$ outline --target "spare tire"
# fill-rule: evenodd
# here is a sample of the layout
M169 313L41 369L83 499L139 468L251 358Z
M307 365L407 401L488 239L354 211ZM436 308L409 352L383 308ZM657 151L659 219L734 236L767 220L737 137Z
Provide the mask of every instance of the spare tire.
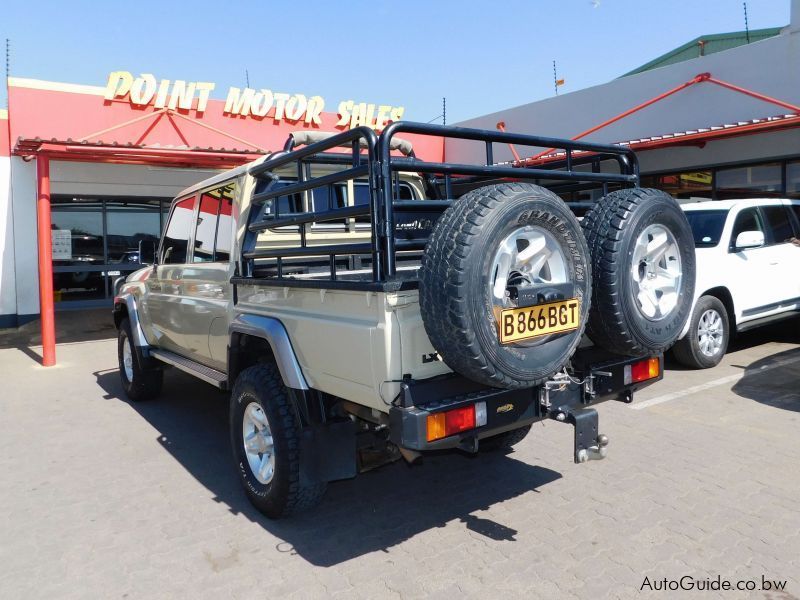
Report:
M488 186L470 192L454 202L436 223L424 252L420 274L420 307L425 329L436 351L451 369L479 383L509 389L529 387L540 384L567 363L581 339L588 316L591 281L588 250L577 219L558 196L538 186L524 183L508 183Z
M615 191L605 196L590 209L582 223L591 255L593 278L591 307L587 333L595 344L615 353L626 355L658 354L664 352L675 343L691 313L695 282L695 249L691 228L677 201L668 194L657 189L635 188Z

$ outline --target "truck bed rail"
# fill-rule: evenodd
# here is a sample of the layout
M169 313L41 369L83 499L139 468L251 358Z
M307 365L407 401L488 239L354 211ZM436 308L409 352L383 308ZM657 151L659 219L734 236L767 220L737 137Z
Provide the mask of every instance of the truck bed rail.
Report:
M244 284L250 282L262 285L291 286L297 283L297 259L315 259L303 264L309 269L301 287L329 287L334 280L341 287L356 289L397 289L397 259L418 259L420 250L424 249L429 233L419 226L412 232L396 229L397 215L425 213L441 214L454 199L453 185L508 180L602 185L606 193L609 184L634 187L639 181L638 163L633 151L623 147L504 132L400 121L389 124L379 136L370 128L358 127L296 149L291 137L284 149L249 170L249 174L262 181L251 200L238 271L233 283ZM398 133L477 141L485 144L485 165L422 161L413 155L392 156ZM356 179L367 181L370 199L367 204L281 215L279 198L308 192ZM308 244L307 225L369 216L369 241L356 243ZM563 150L564 158L535 168L494 163L493 147L495 143ZM400 173L426 174L429 188L443 191L444 198L411 201L399 199ZM258 234L283 227L297 227L300 237L299 246L257 248ZM355 260L370 267L372 275L367 282L362 276L351 281L339 277L337 270L345 263L351 271ZM338 165L341 170L312 178L310 166L314 164ZM275 172L291 165L295 167L297 180L283 182ZM615 160L620 173L599 173L599 162ZM259 275L256 260L275 266L268 276ZM349 147L349 152L330 152L342 146ZM401 283L407 287L412 281L406 275ZM288 261L292 261L292 273L285 273ZM590 163L592 170L580 169Z

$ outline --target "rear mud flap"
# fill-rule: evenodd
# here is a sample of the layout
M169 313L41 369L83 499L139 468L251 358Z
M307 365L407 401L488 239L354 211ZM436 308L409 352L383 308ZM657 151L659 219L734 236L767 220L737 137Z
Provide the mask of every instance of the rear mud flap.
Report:
M356 424L350 420L307 426L301 433L301 455L300 475L301 485L305 485L355 477L357 473L356 444Z

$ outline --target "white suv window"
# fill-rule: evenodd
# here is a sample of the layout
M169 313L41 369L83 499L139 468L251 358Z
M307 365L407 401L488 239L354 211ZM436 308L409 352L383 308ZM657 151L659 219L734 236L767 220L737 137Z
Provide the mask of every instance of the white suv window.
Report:
M765 216L770 235L767 243L778 244L788 243L794 237L794 233L787 208L781 205L775 206L763 206L761 209Z

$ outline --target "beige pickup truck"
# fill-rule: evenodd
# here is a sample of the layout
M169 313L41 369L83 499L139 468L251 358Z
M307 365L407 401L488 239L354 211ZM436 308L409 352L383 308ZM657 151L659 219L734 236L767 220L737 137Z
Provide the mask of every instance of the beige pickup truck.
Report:
M610 398L630 402L634 390L661 379L662 352L674 341L687 319L694 280L692 256L681 250L692 238L682 212L666 194L639 188L635 156L626 149L498 132L400 122L389 125L379 137L367 127L330 135L299 133L289 139L284 150L197 184L175 198L159 247L140 247L142 268L118 283L114 303L122 384L132 401L158 396L166 367L178 368L230 393L230 434L235 465L249 499L267 516L278 517L315 505L328 483L403 457L413 463L429 450L454 449L471 452L511 447L525 436L533 422L549 418L575 425L574 461L605 457L607 438L598 433L598 417L591 405ZM397 132L456 138L486 146L486 164L470 165L423 161ZM492 145L505 143L561 148L569 158L537 166L494 163ZM621 187L597 202L581 224L562 198L531 180L554 186L580 184ZM621 238L608 222L625 225L631 240ZM591 162L616 164L618 172L603 172ZM603 281L592 281L599 269L605 268ZM588 323L593 345L583 338ZM605 269L609 260L619 262L619 268ZM634 265L628 248L638 248Z

